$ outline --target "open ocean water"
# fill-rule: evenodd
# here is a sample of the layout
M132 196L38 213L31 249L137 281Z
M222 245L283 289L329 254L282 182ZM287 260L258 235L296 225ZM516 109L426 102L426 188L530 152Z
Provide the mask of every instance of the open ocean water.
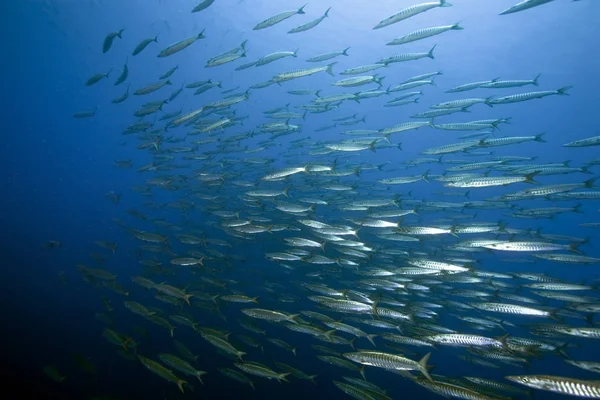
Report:
M517 0L379 1L303 1L223 0L198 2L186 0L10 0L3 2L3 130L0 222L3 228L0 292L2 296L3 390L19 393L18 398L57 399L433 399L442 396L469 399L556 399L580 394L600 399L600 201L599 57L600 7L598 0L557 0L499 15Z

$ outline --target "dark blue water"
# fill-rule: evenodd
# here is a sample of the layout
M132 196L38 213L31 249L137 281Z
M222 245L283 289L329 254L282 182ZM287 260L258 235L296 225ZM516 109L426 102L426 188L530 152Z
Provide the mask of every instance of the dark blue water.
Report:
M322 343L277 325L256 321L269 335L297 346L297 357L238 326L245 305L219 303L222 316L196 308L191 312L200 325L231 331L230 342L249 354L245 358L274 367L273 361L285 362L317 378L318 385L292 378L290 384L253 378L256 390L224 377L217 369L236 367L195 332L179 326L174 337L200 356L195 367L208 372L202 385L194 383L194 392L179 393L177 387L148 372L137 360L126 360L101 336L105 326L95 314L108 313L116 330L139 341L138 352L154 359L161 351L177 354L168 332L123 308L124 297L103 287L84 283L78 264L109 270L129 293L127 299L161 309L171 307L155 300L153 293L131 283L131 276L149 274L135 254L141 243L115 222L116 218L131 228L168 234L174 253L183 254L190 249L174 240L177 233L131 216L128 209L170 222L187 233L228 241L233 247L209 246L225 256L208 262L206 271L195 272L169 265L169 258L161 255L165 270L149 278L215 295L224 291L200 279L206 277L237 281L228 287L261 299L260 306L292 313L315 308L300 283L309 280L305 274L330 267L302 266L291 272L264 258L265 253L283 251L282 237L297 236L295 232L258 235L256 240L239 240L224 233L208 202L189 196L188 190L153 190L153 198L131 191L155 175L135 171L153 160L150 151L135 149L142 142L121 132L136 120L132 113L145 102L161 100L184 84L208 78L223 84L197 97L187 88L163 112L181 110L185 113L222 98L221 90L239 87L238 93L281 72L324 65L304 62L309 57L350 47L349 56L336 57L335 78L323 73L250 92L250 99L234 106L237 116L248 116L241 125L229 127L220 135L222 139L249 132L268 121L261 112L290 103L294 106L308 103L311 97L286 94L291 89L322 89L324 95L363 90L368 86L340 90L330 84L344 77L340 71L404 52L426 52L436 43L435 58L391 65L376 71L385 77L384 88L425 72L442 71L434 87L427 86L419 103L400 107L382 107L388 97L344 103L334 112L307 115L300 132L274 139L275 145L255 155L221 148L207 163L182 160L176 153L174 163L191 166L163 173L191 175L196 169L223 174L225 183L219 190L189 179L185 184L200 185L203 193L220 196L218 208L250 214L238 197L248 190L229 184L236 180L258 181L266 173L311 162L330 165L337 156L310 156L310 146L295 150L290 142L305 137L310 143L348 140L338 128L315 133L334 118L357 113L367 121L347 129L380 129L411 120L407 117L437 103L461 98L499 96L534 90L553 90L572 84L569 95L493 107L475 105L470 113L445 117L444 122L511 117L511 124L501 125L495 137L545 134L546 143L533 142L490 149L494 156L535 156L538 164L568 161L576 168L599 156L598 147L566 148L562 144L598 134L597 104L600 99L599 60L596 53L600 7L595 0L559 0L521 13L499 16L514 0L483 2L455 0L452 7L435 9L378 31L371 28L379 21L412 3L339 1L309 3L306 12L265 30L252 31L254 24L284 10L299 8L301 3L246 0L218 0L204 12L190 14L194 1L24 0L3 3L3 144L0 148L2 200L0 214L3 228L1 288L5 378L24 395L55 399L90 399L100 395L113 399L242 398L344 398L331 381L359 374L320 362L310 345ZM456 142L463 133L425 128L391 135L391 141L404 147L344 154L338 160L341 165L386 166L339 179L339 183L356 186L363 197L409 198L427 201L464 201L457 197L440 198L433 192L452 191L436 181L372 188L377 180L401 175L440 174L452 164L428 164L405 170L404 163L420 157L424 149ZM581 202L582 213L566 213L551 219L519 219L506 217L507 209L467 211L475 221L506 221L509 227L591 239L580 248L588 256L599 257L597 228L581 228L580 223L600 221L598 201L550 201L542 198L518 204L529 207L571 207ZM506 374L548 374L595 380L598 376L565 363L562 358L549 354L525 368L482 369L456 358L465 351L442 348L431 355L435 373L453 377L473 375L502 380ZM521 254L477 253L478 267L493 272L540 272L575 283L597 280L597 265L569 265L540 260L520 264ZM368 380L386 389L392 398L433 398L437 396L407 380L387 372L367 367ZM491 79L531 79L541 72L540 86L446 94L447 89L465 83ZM384 46L387 41L418 29L460 22L464 29L400 46ZM593 339L564 338L575 345L567 351L573 360L599 361L600 351ZM302 174L289 178L292 196L316 197L324 193L318 180ZM247 38L248 58L214 68L204 68L207 59L237 46ZM297 58L289 57L265 66L234 72L234 67L275 51L299 49ZM204 30L206 38L167 58L156 58L159 49ZM178 69L170 79L173 85L146 96L134 96L132 91L158 80L158 76L177 65ZM363 214L318 206L311 219L340 223ZM541 184L577 183L600 173L597 165L587 174L539 176ZM471 200L482 200L523 189L525 185L471 190ZM321 278L320 283L341 289L357 277L344 268L341 273ZM285 32L320 15L331 5L329 17L313 30L292 35ZM455 212L434 212L410 219L412 225L435 224L435 220ZM101 53L104 36L123 27L125 31L106 54ZM267 206L263 215L281 224L291 224L294 219ZM130 52L142 39L158 35L159 40L134 58ZM85 373L72 357L80 353L97 367L96 374ZM187 213L162 205L178 200L194 201L196 207ZM66 380L59 385L42 372L45 365L55 365ZM275 158L271 167L242 164L246 157ZM239 333L263 341L264 353L239 341ZM457 319L443 313L436 324L463 331ZM108 79L88 88L84 84L90 76L113 69ZM130 72L127 81L116 88L113 84L127 59ZM118 243L116 255L94 244L98 239ZM238 143L251 149L269 137L262 134ZM93 118L75 119L73 113L98 107ZM130 84L130 97L123 104L111 104ZM485 160L460 154L444 155L444 160ZM201 134L168 146L185 146L208 135ZM122 169L111 165L117 160L131 160L134 168ZM165 134L183 138L189 128L178 127ZM510 319L517 324L548 322L516 317ZM197 155L219 149L212 143L197 150ZM535 392L539 400L560 397L546 392ZM410 348L414 360L425 354L422 348ZM111 192L122 195L116 205L105 195ZM51 240L60 241L61 247L49 249L43 245ZM371 348L366 339L357 339L356 348ZM295 296L297 302L280 302L282 295ZM514 335L527 335L519 326L507 332ZM567 323L584 327L584 320L567 319ZM90 254L99 253L104 261L100 265ZM562 307L566 304L551 300L547 306ZM439 244L452 244L456 238L444 238ZM259 188L283 188L289 183Z

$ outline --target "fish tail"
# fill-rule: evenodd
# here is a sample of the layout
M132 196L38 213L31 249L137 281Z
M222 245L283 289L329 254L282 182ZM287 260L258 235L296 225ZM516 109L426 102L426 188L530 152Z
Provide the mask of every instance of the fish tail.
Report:
M428 353L418 362L420 371L429 381L434 382L432 378L429 374L428 369L429 367L427 363L432 353Z
M427 58L428 57L432 59L434 59L434 57L433 52L437 45L436 43L430 50L427 54Z
M337 62L334 62L327 65L326 72L332 76L334 76L333 69L332 70L333 65L337 64ZM321 91L317 91L317 98L318 96L319 98L318 93L319 92Z
M569 95L569 94L565 92L570 89L574 86L566 86L557 90L557 94L560 95Z
M277 378L280 383L282 379L284 381L286 382L290 382L286 379L286 377L291 374L289 372L287 373L283 373L278 375Z
M368 334L366 337L371 343L375 348L376 346L376 345L373 339L378 336L374 334Z

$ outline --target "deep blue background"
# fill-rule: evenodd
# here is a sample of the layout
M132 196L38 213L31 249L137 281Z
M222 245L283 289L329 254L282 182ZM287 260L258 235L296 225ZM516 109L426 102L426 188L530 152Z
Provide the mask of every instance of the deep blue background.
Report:
M275 4L266 0L218 0L208 10L190 15L194 1L140 1L8 0L2 4L2 42L3 144L0 148L2 247L1 283L4 366L25 391L39 387L47 398L85 398L102 393L129 398L180 398L176 388L151 375L138 364L122 360L101 336L103 326L93 315L103 309L100 292L82 282L75 265L89 262L89 252L98 252L93 240L111 240L119 243L118 253L105 265L132 287L127 277L141 273L133 255L135 241L113 223L112 217L126 219L125 209L144 210L142 198L128 189L148 179L134 170L150 161L149 153L135 150L136 141L120 132L134 120L132 113L145 101L161 99L184 83L207 78L223 82L223 89L240 86L240 90L285 71L319 65L302 61L309 57L351 46L348 57L337 57L336 72L406 51L427 51L436 42L435 58L400 64L376 71L386 76L385 85L394 85L422 72L444 71L436 80L438 87L427 87L419 105L383 108L384 98L344 104L334 113L309 115L299 135L315 140L345 140L339 129L311 133L314 129L330 123L330 118L357 113L368 121L359 129L380 129L403 121L431 104L452 99L518 93L520 89L443 94L444 90L463 83L501 77L505 79L531 79L540 72L540 91L573 85L569 97L554 97L492 108L476 104L472 112L447 121L507 117L512 117L512 125L502 125L500 135L529 135L545 132L547 143L532 143L495 149L495 155L537 156L538 163L572 161L573 167L599 156L597 148L572 149L560 147L563 143L598 134L597 104L600 99L599 61L597 50L599 4L592 0L573 2L561 0L515 15L498 16L513 0L483 2L454 0L453 7L436 9L381 30L370 30L379 21L411 3L403 1L309 3L304 14L262 31L251 31L254 24L282 10L298 8L302 3ZM283 329L272 328L278 337L299 343L298 359L271 345L259 360L281 360L318 376L319 387L303 381L280 385L256 380L257 392L233 383L216 371L216 367L232 366L196 335L188 337L201 357L200 369L213 370L205 379L206 385L198 388L208 398L234 397L258 398L343 396L329 381L339 378L339 370L315 360L309 342ZM403 162L416 158L424 148L455 142L460 133L423 129L391 136L395 143L403 141L404 152L388 149L355 157L362 164L392 163L384 172L370 171L353 183L395 176L393 170ZM322 88L324 94L336 93L331 76L323 74L252 92L251 100L236 106L238 115L251 115L242 127L228 128L238 135L266 121L261 111L293 101L295 106L308 99L288 95L286 91L295 88ZM543 228L543 232L594 237L584 249L587 255L599 257L594 230L577 227L580 222L598 221L598 204L584 204L584 214L566 214L552 220L511 220L510 228ZM577 282L598 276L594 268L539 262L535 265L498 262L502 256L484 256L488 270L533 269ZM384 46L387 41L420 28L458 22L466 29L401 46ZM130 83L132 91L154 81L174 65L180 66L172 77L173 86L141 99L132 95L124 104L110 104ZM393 375L369 369L367 375L395 396L406 396L406 389L420 398L433 395ZM453 364L453 351L442 350L431 357L437 373L459 376L478 372L466 364ZM221 67L204 69L206 59L236 46L247 38L248 58ZM294 157L278 158L296 136L286 136L260 157L275 157L279 166L303 165L311 157L301 151L293 151ZM198 97L186 91L163 111L190 110L220 98L218 88ZM298 59L288 58L263 67L234 72L235 66L272 52L299 48ZM557 359L534 362L530 372L594 378ZM262 258L263 251L245 243L234 250L266 270L269 282L287 278ZM160 48L196 33L205 28L206 38L170 58L156 58ZM170 339L162 329L145 325L150 334L144 353L163 352ZM75 367L70 357L73 352L90 356L100 371L93 380ZM315 29L290 36L286 31L321 15L331 5L330 17ZM443 189L440 183L411 185L415 199L435 200L432 193ZM46 364L55 364L68 378L64 385L55 385L41 371ZM141 39L159 34L159 41L134 58L129 54ZM102 54L102 43L107 32L126 28L107 54ZM89 88L83 85L89 76L115 68L109 79ZM580 174L538 178L544 184L582 181ZM128 56L130 72L128 82L116 88L112 85ZM479 200L513 190L479 189L472 199ZM71 114L99 106L94 118L77 120ZM136 168L123 170L111 166L113 160L132 159ZM589 342L571 353L593 361ZM103 196L110 190L124 195L117 207ZM62 248L50 251L41 247L47 240L60 240ZM494 221L501 217L496 211L478 213L483 221ZM431 167L433 173L442 173L442 166L435 165L409 170L416 175ZM169 209L159 214L177 222L180 214ZM103 291L117 306L120 296ZM58 271L65 271L67 285L58 280ZM131 314L119 310L124 326ZM248 142L250 147L266 137L261 136ZM544 200L526 204L542 208ZM536 398L557 397L540 392ZM448 316L439 323L455 324ZM461 159L465 157L450 155L446 159ZM141 300L144 293L133 288ZM210 227L198 227L210 234Z

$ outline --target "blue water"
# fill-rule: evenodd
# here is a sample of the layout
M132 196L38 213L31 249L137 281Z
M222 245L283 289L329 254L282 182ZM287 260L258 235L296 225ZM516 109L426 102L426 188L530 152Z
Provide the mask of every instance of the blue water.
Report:
M132 209L192 231L232 243L233 247L210 247L234 258L206 264L216 272L195 273L171 267L164 256L158 256L174 274L152 276L182 288L191 285L215 295L222 290L199 280L202 275L239 281L231 287L251 296L261 296L261 307L293 312L315 307L299 284L319 266L287 272L263 256L285 248L280 239L296 233L259 234L254 242L225 235L207 203L195 198L196 209L186 214L175 209L152 206L190 198L185 190L170 191L153 188L154 198L131 191L154 175L135 171L153 160L150 151L135 149L142 142L120 132L137 119L132 115L144 102L162 100L183 84L210 78L223 84L196 97L186 88L163 112L190 111L222 98L221 90L239 87L238 93L279 73L326 64L304 62L306 58L350 47L349 56L336 57L335 78L323 73L250 92L250 99L233 106L237 116L249 116L242 124L227 128L218 136L225 138L248 132L269 121L261 112L278 106L307 104L312 97L286 94L291 89L323 89L323 95L373 89L375 85L346 89L330 86L344 69L372 63L384 57L405 52L427 52L436 43L435 58L396 64L376 71L385 77L384 88L425 72L442 71L434 87L426 86L418 104L383 108L388 96L343 104L333 112L307 115L300 132L274 139L275 145L259 153L221 152L206 163L182 160L176 153L174 163L191 167L158 173L191 175L197 169L226 176L221 192L205 186L203 193L222 196L219 205L222 210L248 211L237 197L248 190L228 184L236 180L258 181L266 173L311 162L330 165L336 155L310 156L311 146L293 150L289 141L304 137L313 142L334 142L349 138L337 128L315 133L334 118L357 113L367 121L347 129L382 129L405 121L430 105L459 98L499 96L535 90L554 90L571 84L570 95L492 107L476 104L469 113L444 117L444 122L511 117L511 124L501 125L495 136L525 136L545 133L546 143L533 142L490 149L494 156L535 156L538 164L568 161L576 168L599 156L598 148L564 148L562 144L598 134L597 104L600 99L600 58L596 55L600 5L594 0L558 0L520 13L498 16L515 0L479 1L453 0L453 7L437 8L382 29L371 30L376 23L412 3L382 0L375 2L343 1L309 2L303 14L261 31L252 31L253 25L279 12L300 7L304 3L257 0L220 0L200 13L191 14L195 1L24 0L7 2L3 8L3 134L0 220L4 229L0 289L3 296L3 369L9 370L9 386L39 398L86 399L104 395L119 399L234 398L344 398L331 381L358 374L318 361L310 344L326 344L262 321L255 324L298 348L298 357L265 341L263 353L236 340L237 333L260 338L236 325L244 305L222 303L221 310L227 319L194 308L194 316L201 325L232 331L232 342L248 353L247 359L274 366L273 361L283 361L317 377L318 386L292 378L288 385L255 378L256 391L219 374L218 368L235 366L193 331L178 326L175 337L200 356L197 368L208 372L193 394L181 394L177 387L148 372L139 362L123 359L101 335L105 326L94 314L106 312L103 298L112 305L114 328L139 342L139 353L155 359L159 352L177 353L167 331L130 313L122 305L124 297L105 288L86 284L75 266L82 264L111 271L130 293L128 299L153 307L170 307L153 299L153 293L133 284L129 278L146 272L135 257L141 243L113 221L118 218L131 228L161 232L161 228L126 214ZM463 133L425 128L391 135L393 144L402 142L403 151L393 148L340 155L339 164L386 165L381 169L341 178L338 182L356 186L362 195L391 198L394 194L426 201L463 201L458 197L441 198L433 192L452 191L436 181L370 188L377 180L401 175L440 174L452 164L426 164L404 170L404 163L417 158L427 148L457 142ZM598 203L592 200L552 202L542 199L518 203L526 207L571 206L581 202L583 214L567 213L548 220L506 218L506 210L477 210L475 221L505 221L512 228L591 238L581 249L588 256L599 257L597 229L578 227L583 222L599 222ZM596 380L598 376L574 367L551 354L523 369L508 368L484 370L455 358L465 351L443 348L431 354L436 373L448 376L478 375L500 380L510 374L549 374ZM598 279L597 265L571 265L539 260L534 264L501 261L526 255L477 254L482 269L500 272L535 271L577 283ZM437 396L407 380L367 366L367 379L386 389L392 398L433 398ZM490 79L531 79L541 72L540 86L447 94L443 91L461 84ZM464 29L399 46L384 46L387 41L418 29L460 22ZM599 347L590 339L565 338L578 346L567 351L574 360L600 361ZM208 59L235 47L247 39L247 57L212 69L203 67ZM235 67L275 51L299 49L297 58L289 57L264 66L234 72ZM134 96L132 91L158 81L159 76L177 64L180 68L169 78L174 84L147 96ZM204 30L206 38L167 58L155 57L166 46ZM302 174L290 178L292 202L294 187L303 188L298 196L317 197L319 181ZM576 174L537 177L541 184L574 183L599 175L599 166L593 166L592 175ZM311 219L342 223L344 218L361 216L318 205ZM471 190L471 200L482 200L523 189L525 185ZM330 17L309 31L291 35L286 31L320 16L331 5ZM86 374L73 361L72 354L82 354L98 367L95 375ZM228 161L250 157L275 158L271 166L246 166ZM123 27L125 31L106 54L101 53L104 36ZM67 379L58 385L42 372L45 365L55 365ZM408 220L412 224L430 224L451 212L435 212ZM343 277L325 277L321 282L340 289L353 277L345 270ZM133 58L131 51L142 39L158 35L158 41ZM88 88L84 84L90 76L113 69L108 79ZM271 207L263 215L285 225L293 220ZM443 314L436 324L463 331L456 318ZM113 84L127 59L130 77L120 87ZM118 243L116 256L93 243L99 239ZM163 230L179 255L189 250L174 239L175 231ZM259 135L239 143L251 150L269 135ZM73 113L98 107L93 118L75 119ZM122 104L111 104L130 84L130 97ZM444 156L444 160L482 160L458 153ZM184 137L189 127L169 129L166 136ZM187 145L208 135L202 134L163 147ZM134 168L115 168L113 161L130 159ZM298 303L279 303L282 294L297 296ZM105 196L110 191L122 195L117 205ZM535 392L538 399L559 398L549 392ZM43 248L50 239L62 242L60 248ZM99 266L89 253L101 253L105 261ZM197 154L218 149L212 144L199 148ZM409 348L419 359L424 353L422 348ZM272 293L264 283L283 285ZM359 338L356 347L365 348L369 343ZM527 331L517 328L508 333L522 335ZM549 322L518 319L517 323ZM285 183L259 188L283 188ZM567 320L574 325L583 325L582 320Z

